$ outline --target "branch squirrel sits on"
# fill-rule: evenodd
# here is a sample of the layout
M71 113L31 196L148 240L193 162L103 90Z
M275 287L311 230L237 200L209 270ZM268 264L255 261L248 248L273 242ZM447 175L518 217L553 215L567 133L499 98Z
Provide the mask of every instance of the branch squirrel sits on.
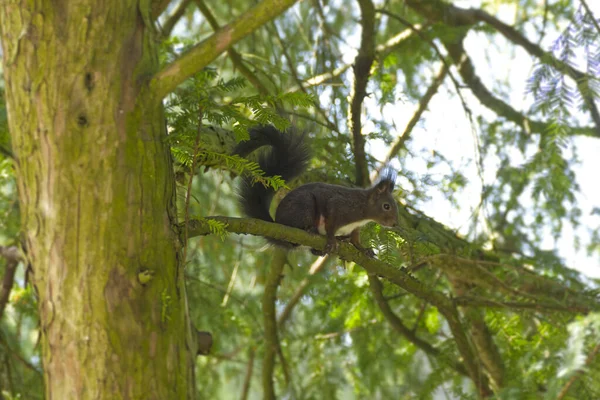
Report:
M299 186L288 193L278 205L274 221L269 212L270 204L275 191L259 183L254 184L250 176L243 176L239 189L239 199L242 211L246 216L301 229L313 233L318 233L327 236L326 254L337 250L336 236L350 237L350 242L359 249L372 256L372 250L363 248L360 243L359 233L362 226L373 221L385 226L398 226L398 214L397 205L392 195L396 174L391 168L385 168L378 182L369 189L351 188L338 185L322 183L310 183ZM258 163L267 176L280 175L287 183L302 174L308 166L311 154L303 135L293 132L284 133L271 126L265 125L250 129L250 139L238 144L233 153L244 156L261 147L268 145L272 148L259 156ZM270 243L287 248L298 246L281 240L268 239ZM315 250L314 254L324 254Z

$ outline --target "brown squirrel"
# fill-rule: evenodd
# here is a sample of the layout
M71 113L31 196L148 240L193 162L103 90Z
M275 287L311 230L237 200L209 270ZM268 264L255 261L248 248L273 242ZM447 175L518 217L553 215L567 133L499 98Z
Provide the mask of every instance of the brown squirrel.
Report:
M301 229L313 233L318 233L327 236L326 253L335 251L337 247L336 236L350 237L350 242L359 249L373 255L372 250L363 248L360 243L359 233L362 226L373 221L385 226L398 226L398 212L396 203L392 195L396 174L391 168L385 168L378 182L368 189L346 187L338 185L322 183L310 183L299 186L288 193L278 205L274 221L269 212L270 206L274 193L273 188L268 188L261 184L254 184L249 176L243 177L239 189L240 204L244 214L250 217ZM283 133L272 126L260 126L250 130L250 139L237 145L233 153L244 156L265 145L270 145L271 149L258 157L258 164L267 176L279 175L287 182L298 176L306 170L312 154L305 142L304 136L294 132ZM268 239L273 244L289 248L297 246L287 242ZM314 254L321 254L313 249Z

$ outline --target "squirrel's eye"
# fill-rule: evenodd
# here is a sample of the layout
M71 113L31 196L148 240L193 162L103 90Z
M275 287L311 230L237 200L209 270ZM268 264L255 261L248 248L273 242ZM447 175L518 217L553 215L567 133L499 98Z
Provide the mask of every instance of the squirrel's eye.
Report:
M387 211L389 211L391 207L390 204L386 203L383 204L383 209Z

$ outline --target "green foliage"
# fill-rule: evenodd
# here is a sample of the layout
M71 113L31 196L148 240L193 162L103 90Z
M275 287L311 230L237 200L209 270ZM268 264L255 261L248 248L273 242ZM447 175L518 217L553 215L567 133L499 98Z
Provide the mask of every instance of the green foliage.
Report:
M600 34L594 24L593 18L581 7L575 14L573 20L555 41L551 52L562 64L555 63L548 57L537 65L530 79L528 90L532 92L536 100L534 109L559 121L566 121L576 109L577 105L585 110L589 110L589 103L586 99L598 97L600 86L600 60L598 56L600 52L600 46L598 41ZM586 73L578 82L574 82L564 75L567 68L576 67L578 54L585 56ZM574 90L574 84L582 85L583 91Z
M597 313L592 313L573 322L568 325L569 338L564 349L559 353L557 358L560 362L556 377L559 378L549 382L548 390L544 399L553 399L560 393L567 381L577 377L579 379L575 381L572 393L584 393L591 398L597 398L600 394L600 388L595 379L599 373L590 368L597 367L598 363L594 359L600 348L600 315Z
M204 166L229 171L236 175L247 174L255 181L278 190L286 184L279 176L270 177L264 176L257 163L238 156L216 152L207 147L202 140L202 124L208 123L213 125L230 127L234 133L236 141L247 140L249 128L258 124L272 124L283 131L290 126L289 120L279 115L276 108L287 105L293 108L310 107L313 102L312 96L301 93L284 93L272 96L241 96L235 95L246 87L245 79L237 77L227 80L219 78L215 69L207 68L193 77L180 88L167 102L166 115L169 128L168 142L171 146L173 158L185 171L189 171L196 156L196 166Z
M210 232L218 237L222 240L224 240L228 233L225 229L226 229L227 225L219 221L207 219L201 219L203 218L199 219L208 225L210 229Z
M392 230L371 222L361 232L362 245L374 248L377 258L417 279L424 289L455 300L484 299L484 306L457 306L467 336L474 337L465 312L475 308L497 349L505 379L490 398L500 399L554 399L571 379L575 380L566 398L600 399L600 360L592 356L600 340L599 315L568 309L573 296L597 297L597 285L566 266L556 249L540 246L548 236L563 242L564 227L588 223L592 232L587 248L600 254L600 212L587 216L580 206L574 126L588 125L588 98L598 99L599 54L598 33L590 16L566 0L543 3L528 0L484 3L484 10L503 19L511 8L516 11L513 27L534 42L551 35L558 38L549 52L562 63L544 57L534 68L526 90L534 99L533 106L514 105L530 121L544 121L545 131L532 131L515 125L504 116L482 108L455 66L438 94L462 104L458 94L465 98L474 131L466 133L449 124L439 137L432 132L444 107L431 103L392 162L400 172L396 197L410 217ZM189 239L185 267L187 295L194 327L214 333L213 355L196 359L199 398L230 399L240 397L246 374L252 364L249 399L262 398L261 377L264 341L262 297L272 253L261 238L227 234L226 225L203 217L211 215L237 215L234 176L245 174L255 182L278 190L295 184L265 175L254 161L229 154L234 143L248 138L248 128L269 123L286 130L291 124L306 132L315 154L309 172L301 179L353 186L355 169L353 143L347 121L353 76L354 52L360 39L360 16L357 3L303 2L281 18L233 46L256 81L241 76L244 70L227 55L188 80L165 100L168 137L178 179L178 209L208 224L212 235ZM382 278L383 295L392 312L413 334L439 352L435 357L396 330L374 300L367 273L360 266L330 257L318 274L308 272L320 261L303 249L290 253L277 295L277 315L298 299L287 320L278 323L280 347L273 381L280 398L309 399L478 399L473 382L447 362L464 362L443 313L428 300L415 297ZM419 12L404 0L393 0L374 4L398 14L423 32L381 52L379 48L370 79L362 119L369 169L378 169L442 64L432 42L447 56L446 42L455 43L467 35L466 47L472 58L481 53L492 60L487 48L497 48L507 69L516 68L508 56L518 48L490 24L457 20L464 25L452 26L454 12L440 11L448 20L435 21L435 11L450 2L431 3L431 16ZM41 398L36 294L20 274L0 326L0 355L7 355L16 387L3 397ZM0 245L17 242L19 223L14 162L1 149L10 149L5 107L0 103ZM189 16L181 37L162 38L160 63L167 64L213 32L206 19ZM452 257L467 259L509 289L546 291L543 280L527 280L536 273L561 287L564 299L553 292L527 297L473 284L470 265L457 263L454 276L444 272ZM497 68L475 63L476 83L485 86L496 99L510 104L517 83L496 74ZM380 46L408 28L400 20L376 13L376 44ZM209 4L221 27L248 9L248 1L235 0ZM473 135L478 153L460 146L444 147L444 136L457 140ZM173 300L163 291L160 300L163 325L171 318ZM565 68L577 66L583 57L585 76L577 82L565 76ZM465 193L480 195L480 204L473 210L466 205ZM224 140L209 141L219 127L232 134ZM305 84L322 73L332 77L313 87ZM440 207L450 216L445 220L428 217ZM542 301L568 308L564 311L543 309ZM189 211L182 207L191 180ZM0 366L0 385L7 381ZM15 355L32 364L29 369ZM518 302L530 307L511 307Z

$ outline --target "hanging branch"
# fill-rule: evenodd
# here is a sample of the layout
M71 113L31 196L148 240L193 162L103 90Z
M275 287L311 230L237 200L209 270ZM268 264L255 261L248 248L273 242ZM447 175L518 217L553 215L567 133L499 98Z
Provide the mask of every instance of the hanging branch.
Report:
M564 306L559 304L550 304L538 301L532 301L528 303L522 302L512 302L492 300L475 296L461 296L453 298L454 303L459 306L464 307L486 308L487 309L491 308L511 310L529 310L541 312L562 312L572 314L586 314L590 312L590 308L586 306L568 305Z
M369 177L367 161L365 150L366 141L362 133L362 123L361 118L363 101L367 94L366 90L371 70L372 65L375 59L375 9L371 0L358 0L361 12L361 24L362 28L360 48L354 62L353 68L354 74L348 118L350 131L353 138L353 150L356 167L356 184L360 186L367 186L369 182Z

